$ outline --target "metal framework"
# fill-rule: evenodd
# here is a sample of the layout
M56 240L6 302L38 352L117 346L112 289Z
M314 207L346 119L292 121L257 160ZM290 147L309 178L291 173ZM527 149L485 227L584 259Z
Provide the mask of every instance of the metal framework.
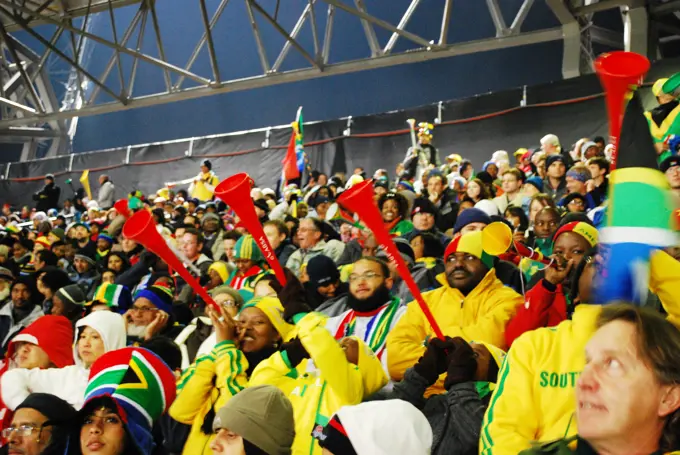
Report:
M675 14L680 8L680 0L524 0L511 18L501 11L502 0L485 0L485 4L496 31L495 36L475 41L448 43L451 15L455 13L455 1L443 0L440 28L430 36L420 36L406 30L410 19L424 1L412 0L396 24L390 23L369 12L370 3L363 0L308 0L292 29L287 29L257 0L232 0L245 2L247 14L243 18L251 27L262 69L261 73L238 79L226 79L220 72L220 60L230 57L228 49L219 49L213 38L213 29L229 4L230 0L213 0L212 17L205 0L185 0L199 10L203 31L188 61L180 63L168 61L161 29L171 29L172 24L162 24L156 10L156 0L0 0L0 136L0 140L11 137L34 142L39 139L68 139L67 131L78 117L107 113L218 94L365 70L551 41L562 41L564 45L563 77L574 77L590 71L590 40L647 53L647 15ZM365 58L328 63L333 42L344 38L334 33L334 22L337 14L349 14L361 22L367 45ZM72 101L59 108L44 68L49 58L66 61L72 70L69 87ZM139 95L135 91L138 64L142 61L161 69L164 91L150 95ZM522 26L531 9L539 2L547 2L561 26L530 32L522 31ZM623 34L594 27L591 15L617 7L621 11L624 30ZM109 52L110 58L102 74L92 74L83 63L83 54L89 42L99 52ZM274 59L269 55L262 27L271 27L286 41ZM137 4L136 13L125 30L116 29L116 8ZM112 39L92 33L88 27L96 14L111 23ZM43 55L37 55L11 35L20 29L44 46ZM210 61L210 72L201 74L193 69L199 53L206 48ZM305 64L293 69L282 70L282 65L291 51L303 56ZM311 44L303 45L298 38L303 27L310 27L313 38ZM156 56L142 52L143 44L148 38L156 42ZM36 27L40 24L54 25L52 36L43 36ZM123 54L132 58L131 70L125 75L121 61ZM381 43L376 32L377 28L389 32L389 39ZM69 38L70 46L61 47L56 44L63 35ZM408 42L407 50L395 52L395 43ZM53 147L52 153L66 152L63 146ZM116 84L106 83L114 70ZM148 21L152 24L151 31L146 31ZM188 87L187 78L194 83Z

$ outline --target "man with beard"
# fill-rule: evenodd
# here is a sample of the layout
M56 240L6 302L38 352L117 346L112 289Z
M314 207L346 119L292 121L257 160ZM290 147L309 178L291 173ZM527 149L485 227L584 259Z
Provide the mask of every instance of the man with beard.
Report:
M15 334L22 330L44 314L41 309L36 303L38 300L38 292L32 279L24 277L19 277L13 284L11 288L11 302L0 309L0 351L4 354L9 342Z
M493 258L482 250L482 231L475 231L455 237L444 252L445 272L436 277L443 286L422 295L445 336L454 337L459 336L469 341L484 342L503 348L507 347L504 335L505 326L516 311L516 306L523 303L523 297L504 285L496 276L493 266ZM406 370L414 365L425 352L427 341L435 335L417 302L410 302L407 307L406 313L389 335L387 342L389 371L393 380L397 381L402 379ZM443 375L428 391L427 395L445 392Z
M77 243L77 248L82 251L84 251L86 255L92 258L96 257L97 245L90 238L90 229L86 224L82 223L76 223L74 226L75 232L75 236Z
M350 336L355 336L361 338L380 360L385 370L387 366L386 341L387 335L391 331L405 311L398 298L393 297L390 292L393 282L387 264L379 259L372 257L364 257L354 264L352 272L349 276L349 293L347 297L347 303L350 309L339 315L328 319L326 327L337 340Z
M144 341L148 341L155 336L159 335L166 336L173 339L181 332L182 327L175 324L172 312L172 296L170 291L160 286L154 285L140 291L136 294L136 298L132 306L124 316L126 327L128 344Z

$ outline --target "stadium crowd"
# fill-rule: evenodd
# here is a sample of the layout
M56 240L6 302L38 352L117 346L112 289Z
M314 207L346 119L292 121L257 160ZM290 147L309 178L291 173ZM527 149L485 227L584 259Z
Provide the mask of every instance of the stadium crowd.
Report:
M654 251L649 262L648 296L640 306L627 303L594 304L594 278L603 260L598 239L609 209L621 202L611 197L610 172L611 149L602 137L580 138L568 148L552 133L540 138L540 147L495 152L479 171L458 153L440 159L429 124L421 124L417 141L394 172L356 168L351 175L312 172L277 189L253 187L250 194L257 216L287 278L282 287L247 225L214 193L219 180L205 159L197 176L145 196L137 191L124 196L130 211L150 210L159 233L220 308L210 306L165 261L121 233L127 214L117 212L115 183L106 175L99 176L100 193L90 200L81 189L60 204L61 191L50 174L33 207L2 206L0 249L0 408L3 454L138 454L336 455L565 454L657 454L680 450L680 278L680 244ZM445 337L438 339L412 293L404 274L369 227L337 201L342 193L372 177L373 199L406 266ZM677 94L662 83L654 87L660 106L649 114L650 150L663 175L663 195L680 204L680 161L673 129L659 132L658 110L677 116ZM494 256L485 249L485 228L505 223L515 241L551 259L550 265L518 255L514 249Z

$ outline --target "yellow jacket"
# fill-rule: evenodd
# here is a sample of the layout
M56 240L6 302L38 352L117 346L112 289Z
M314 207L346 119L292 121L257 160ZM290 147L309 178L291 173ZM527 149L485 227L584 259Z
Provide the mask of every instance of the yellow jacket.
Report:
M210 455L212 451L209 446L214 436L207 435L201 431L201 427L207 414L213 409L217 411L234 395L247 386L246 372L248 368L248 363L243 353L237 349L233 341L224 341L217 344L210 353L200 357L187 369L178 382L177 397L169 409L169 413L171 417L181 423L191 425L190 434L184 447L183 454L192 455ZM208 425L212 429L212 422Z
M507 349L504 334L505 326L515 313L516 306L523 303L523 297L499 281L493 268L465 298L458 289L450 287L443 272L436 278L443 286L422 295L444 335L452 337L460 336L468 341L487 342L504 350ZM418 303L414 301L408 304L406 312L387 337L388 370L393 380L397 381L402 379L406 370L414 365L424 353L426 340L435 336ZM443 385L445 373L426 393L426 397L438 393L445 393Z
M298 337L309 354L311 359L305 359L295 369L291 366L285 352L277 353L262 362L255 368L248 385L253 386L265 384L274 385L284 392L292 402L295 419L295 429L296 435L292 449L294 455L322 454L322 450L311 435L316 432L320 433L334 413L343 406L358 404L366 397L381 389L388 381L380 362L371 350L360 339L355 338L359 344L358 366L348 362L344 352L339 344L325 328L326 317L317 313L309 313L297 323Z
M499 379L485 416L480 443L480 455L515 454L530 448L533 441L547 442L570 437L578 433L574 415L575 407L574 386L579 375L585 365L585 345L594 332L596 320L601 310L601 306L581 304L577 306L572 319L550 328L543 328L523 334L513 344L499 373ZM650 289L658 295L668 314L668 320L676 325L680 317L680 263L664 252L658 252L652 257Z

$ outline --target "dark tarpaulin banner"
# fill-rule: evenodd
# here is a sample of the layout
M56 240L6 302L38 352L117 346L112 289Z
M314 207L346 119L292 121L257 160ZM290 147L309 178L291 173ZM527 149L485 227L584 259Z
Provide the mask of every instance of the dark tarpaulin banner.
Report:
M410 118L435 124L433 143L439 150L442 163L447 155L455 153L471 160L476 170L498 150L506 150L510 156L519 147L537 148L542 136L549 133L556 134L567 149L582 137L607 136L608 125L602 89L596 76L591 75L524 89L516 89L442 103L441 125L435 122L439 112L437 104L395 112L352 118L349 125L346 119L304 124L305 149L310 167L331 175L337 172L351 174L356 167L363 167L369 176L377 169L385 168L393 179L397 164L402 161L411 142L406 120ZM0 165L0 203L10 202L16 205L33 205L32 194L42 188L44 174L54 173L62 190L62 199L73 195L65 180L71 178L76 186L83 169L91 169L90 183L95 198L99 188L98 179L105 172L116 185L116 198L124 197L135 189L149 195L164 187L165 183L187 179L198 174L201 161L208 158L220 180L239 172L248 172L259 187L275 188L281 176L282 163L291 132L290 128L270 129L268 141L264 130L133 147L126 148L10 164ZM649 86L658 78L680 71L680 61L664 61L654 65L648 76L646 88L640 94L648 107L655 104Z

